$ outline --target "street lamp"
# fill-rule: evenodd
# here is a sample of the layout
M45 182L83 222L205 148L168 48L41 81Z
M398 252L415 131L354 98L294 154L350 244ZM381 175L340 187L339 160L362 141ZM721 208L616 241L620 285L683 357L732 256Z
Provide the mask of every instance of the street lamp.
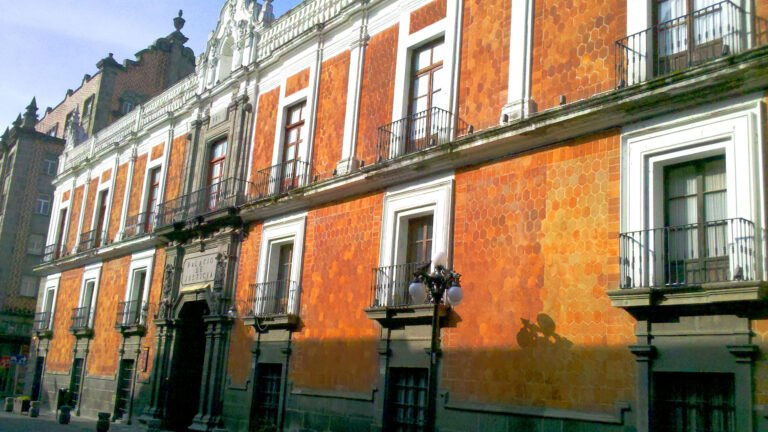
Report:
M409 286L409 293L414 304L423 304L429 295L433 304L430 355L430 367L428 373L428 385L427 430L434 430L436 403L437 372L436 368L439 349L440 332L439 321L439 306L445 298L445 303L451 307L457 306L463 300L463 292L460 285L460 279L461 275L448 268L447 256L445 252L440 252L435 255L431 263L417 269L414 273L414 280Z

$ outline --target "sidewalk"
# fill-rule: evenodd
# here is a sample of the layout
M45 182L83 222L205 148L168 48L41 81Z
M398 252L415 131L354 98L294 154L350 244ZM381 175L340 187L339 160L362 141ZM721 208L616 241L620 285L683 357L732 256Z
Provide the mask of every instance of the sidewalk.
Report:
M96 429L96 419L91 419L81 418L73 415L69 424L65 425L59 425L52 413L41 413L38 418L31 418L27 416L4 412L0 412L0 432L73 432L94 432ZM138 425L125 425L111 422L109 432L132 432L145 431L145 428Z

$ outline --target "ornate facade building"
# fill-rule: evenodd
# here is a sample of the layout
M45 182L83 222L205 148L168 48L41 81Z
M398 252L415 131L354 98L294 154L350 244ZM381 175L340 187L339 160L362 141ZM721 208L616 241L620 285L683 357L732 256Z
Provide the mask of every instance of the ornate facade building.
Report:
M766 207L765 105L768 86L768 0L307 0L276 20L269 0L227 0L194 73L82 142L67 142L56 179L46 261L36 269L45 278L35 327L39 397L53 410L66 387L80 416L109 412L115 420L145 423L150 429L256 431L431 430L756 431L768 429L768 320L765 247ZM454 286L446 298L410 281L433 262L459 273L465 299Z

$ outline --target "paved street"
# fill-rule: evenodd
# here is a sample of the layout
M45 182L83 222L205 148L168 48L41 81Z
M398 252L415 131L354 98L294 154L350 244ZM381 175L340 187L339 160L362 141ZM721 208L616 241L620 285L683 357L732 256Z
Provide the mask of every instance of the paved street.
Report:
M5 412L0 412L0 432L56 432L60 431L73 432L92 432L96 430L96 419L84 419L73 416L70 424L64 425L58 424L52 414L42 414L37 418L33 418ZM143 430L143 428L133 425L110 424L110 432L133 432Z

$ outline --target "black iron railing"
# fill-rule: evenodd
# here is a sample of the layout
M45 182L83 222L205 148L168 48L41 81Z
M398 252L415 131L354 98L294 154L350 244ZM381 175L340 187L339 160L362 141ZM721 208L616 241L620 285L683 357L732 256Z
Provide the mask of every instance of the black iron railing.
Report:
M288 280L280 280L249 285L250 290L245 316L266 317L292 314L298 315L297 297L299 290L299 286L297 282Z
M51 318L52 316L51 312L39 312L35 313L33 321L33 330L38 332L47 331L51 330L52 325Z
M737 218L701 223L637 231L620 234L620 278L621 288L651 288L688 286L709 283L757 279L755 226L752 222L741 218Z
M154 227L155 221L155 212L144 212L128 216L126 219L123 238L129 238L151 233Z
M80 252L86 251L97 248L103 244L106 237L106 232L100 232L97 230L93 230L81 233L78 245L77 251Z
M637 84L653 78L667 75L721 57L739 53L768 44L768 21L749 13L730 1L722 1L671 20L660 23L642 31L618 40L615 44L616 81L617 88Z
M249 189L247 181L233 178L229 178L162 204L158 206L156 222L156 227L160 227L191 220L197 217L218 211L239 206L245 202L245 193Z
M60 258L66 256L66 249L63 245L57 244L52 244L45 246L42 260L44 263L48 263Z
M136 326L146 324L146 320L149 312L149 304L140 300L132 300L118 303L115 326L116 328Z
M429 263L410 263L397 265L374 268L373 273L372 300L371 304L373 308L384 307L399 307L413 305L409 291L409 287L414 278L414 272Z
M252 186L249 192L249 199L256 200L276 196L286 193L294 189L308 185L312 182L312 171L310 165L306 162L298 160L289 161L260 170L254 173Z
M71 330L78 330L87 329L91 328L91 324L94 311L92 307L81 307L73 309L72 318L72 323Z
M396 121L387 125L379 127L377 146L378 162L387 160L447 143L458 137L472 132L472 127L451 112L438 108L431 108Z

